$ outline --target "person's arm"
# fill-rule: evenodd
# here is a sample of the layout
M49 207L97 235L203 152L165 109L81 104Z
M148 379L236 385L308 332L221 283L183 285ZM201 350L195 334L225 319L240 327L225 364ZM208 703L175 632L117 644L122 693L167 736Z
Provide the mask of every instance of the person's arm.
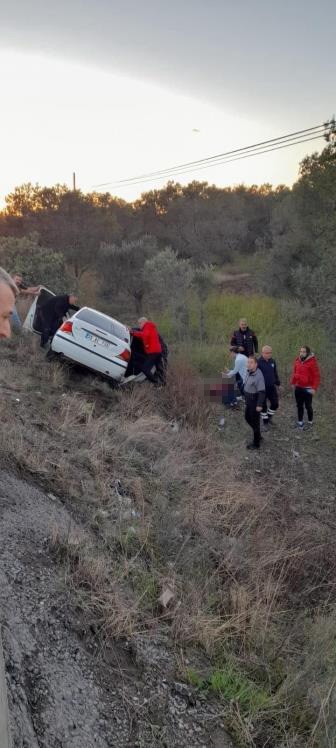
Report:
M235 332L233 332L231 336L230 345L233 346L237 346L237 338Z
M275 382L276 386L280 386L281 382L278 374L276 362L274 362L274 370Z
M72 304L69 304L69 309L76 310L74 311L79 311L80 309L80 307L76 305Z
M262 370L259 370L259 374L257 382L257 392L258 396L256 409L258 410L256 411L261 411L264 403L265 397L265 382L264 377L261 371Z
M229 378L234 376L235 374L239 373L239 368L237 360L237 357L235 360L235 364L233 369L228 371L224 372L224 375Z
M144 335L142 330L138 330L130 329L130 334L134 337L135 337L139 338L143 340L144 339Z
M315 358L313 359L312 374L312 385L311 389L315 392L318 388L320 384L320 372L319 367Z
M33 287L20 287L20 294L27 296L30 295L38 295L40 291L41 286L37 286Z
M259 352L258 351L258 339L255 333L252 330L252 336L253 342L255 353Z

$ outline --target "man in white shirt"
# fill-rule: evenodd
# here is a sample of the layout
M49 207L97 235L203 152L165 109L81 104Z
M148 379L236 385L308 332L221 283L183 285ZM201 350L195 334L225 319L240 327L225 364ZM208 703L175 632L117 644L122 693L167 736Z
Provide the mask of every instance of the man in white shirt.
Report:
M244 384L247 374L247 363L248 359L244 354L239 351L237 346L230 346L230 357L234 360L234 365L233 369L222 372L222 376L229 378L236 376L237 385L242 397L244 394Z

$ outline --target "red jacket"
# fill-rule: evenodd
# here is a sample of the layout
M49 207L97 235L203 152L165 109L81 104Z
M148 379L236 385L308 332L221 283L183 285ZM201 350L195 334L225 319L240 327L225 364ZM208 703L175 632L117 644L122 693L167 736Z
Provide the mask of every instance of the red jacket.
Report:
M143 326L142 330L132 330L131 334L135 337L142 339L145 351L148 354L157 354L162 352L162 349L157 328L153 322L147 321Z
M291 384L295 385L302 388L310 388L317 390L320 383L320 371L314 354L310 354L306 359L302 361L299 356L294 363Z

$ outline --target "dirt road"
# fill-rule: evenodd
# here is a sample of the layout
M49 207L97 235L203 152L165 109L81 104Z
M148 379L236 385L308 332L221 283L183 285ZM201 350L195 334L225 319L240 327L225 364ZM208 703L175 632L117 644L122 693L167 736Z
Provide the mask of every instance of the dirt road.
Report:
M164 652L147 642L141 641L130 648L127 644L101 651L98 641L75 612L49 552L49 540L54 525L66 532L76 522L59 500L2 471L0 475L0 612L7 674L9 707L14 748L98 748L139 746L214 746L228 748L231 744L219 720L216 707L198 702L186 687L166 678L163 665Z

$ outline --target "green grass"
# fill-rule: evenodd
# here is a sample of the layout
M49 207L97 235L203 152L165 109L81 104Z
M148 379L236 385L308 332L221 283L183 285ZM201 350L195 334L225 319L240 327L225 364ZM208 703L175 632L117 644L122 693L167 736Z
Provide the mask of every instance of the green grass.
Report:
M276 300L266 296L251 295L253 296L211 294L204 305L204 338L200 342L199 327L199 304L195 298L189 298L186 307L186 314L188 321L183 342L176 338L173 314L166 312L158 321L162 333L178 352L182 351L187 359L205 376L216 375L229 363L228 348L232 331L237 328L239 319L243 316L247 318L249 326L256 331L259 341L259 351L264 344L272 344L274 356L277 360L284 384L288 383L293 362L301 345L308 345L317 355L322 371L322 382L326 382L336 363L336 346L330 344L330 338L319 322L314 321L309 312L305 312L300 305Z
M274 702L274 698L271 693L250 679L235 666L232 662L228 662L225 667L213 670L211 674L207 678L203 678L193 669L186 670L186 679L193 687L221 696L228 702L234 701L239 707L242 714L252 716L261 710L264 710L271 707Z

